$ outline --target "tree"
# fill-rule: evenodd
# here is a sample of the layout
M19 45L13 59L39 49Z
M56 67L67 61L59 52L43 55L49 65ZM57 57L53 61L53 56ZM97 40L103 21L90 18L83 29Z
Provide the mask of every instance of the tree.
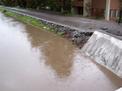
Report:
M48 9L56 11L61 11L61 6L64 13L70 12L71 8L71 0L1 0L1 2L0 0L1 4L8 6L19 6L23 8L27 8L38 9Z
M62 8L62 12L65 13L67 13L71 12L71 0L61 0L62 4L61 3Z

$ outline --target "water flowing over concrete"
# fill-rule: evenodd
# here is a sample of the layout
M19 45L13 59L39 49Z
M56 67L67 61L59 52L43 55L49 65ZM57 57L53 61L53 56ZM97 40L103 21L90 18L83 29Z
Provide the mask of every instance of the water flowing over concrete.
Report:
M122 40L120 40L109 35L105 34L101 32L96 31L89 40L82 50L84 52L88 55L94 59L99 63L103 65L109 69L117 75L122 78Z
M21 23L10 18L5 17L4 15L0 14L0 91L114 91L122 86L122 79L121 79L101 66L96 64L88 58L82 55L80 50L76 47L69 41L64 38L62 38L51 32L47 32L46 30L38 29L34 27L27 25Z

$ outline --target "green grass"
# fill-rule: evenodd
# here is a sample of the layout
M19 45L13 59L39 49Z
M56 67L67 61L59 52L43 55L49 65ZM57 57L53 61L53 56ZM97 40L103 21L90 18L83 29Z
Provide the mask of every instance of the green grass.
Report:
M5 15L9 17L12 17L19 21L23 22L24 23L29 24L33 26L38 27L38 28L50 31L55 32L55 29L51 28L44 24L39 20L35 18L25 15L22 15L8 10L3 7L0 7L0 12L1 12ZM63 36L63 34L65 33L61 32L56 33L61 36Z

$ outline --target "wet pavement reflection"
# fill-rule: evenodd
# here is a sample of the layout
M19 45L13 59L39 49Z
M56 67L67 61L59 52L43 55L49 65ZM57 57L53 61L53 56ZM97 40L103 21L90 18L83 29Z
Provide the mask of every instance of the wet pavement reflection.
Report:
M71 42L52 33L47 31L38 29L28 25L25 25L21 23L10 18L8 18L0 14L0 91L114 91L120 87L122 86L122 79L119 78L109 71L105 69L101 66L93 62L88 58L82 55L79 49L74 46Z

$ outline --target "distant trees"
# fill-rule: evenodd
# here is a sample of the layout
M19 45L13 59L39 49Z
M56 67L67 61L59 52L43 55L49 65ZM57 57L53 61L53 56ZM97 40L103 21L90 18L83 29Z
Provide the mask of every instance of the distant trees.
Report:
M0 0L0 3L6 5L7 6L11 6L9 5L13 6L14 4L14 0Z
M0 4L8 6L18 6L24 8L40 9L48 9L56 11L60 11L63 10L63 12L70 12L71 8L71 0L0 0Z
M66 13L71 11L71 0L62 0L62 9L63 11L62 12Z

